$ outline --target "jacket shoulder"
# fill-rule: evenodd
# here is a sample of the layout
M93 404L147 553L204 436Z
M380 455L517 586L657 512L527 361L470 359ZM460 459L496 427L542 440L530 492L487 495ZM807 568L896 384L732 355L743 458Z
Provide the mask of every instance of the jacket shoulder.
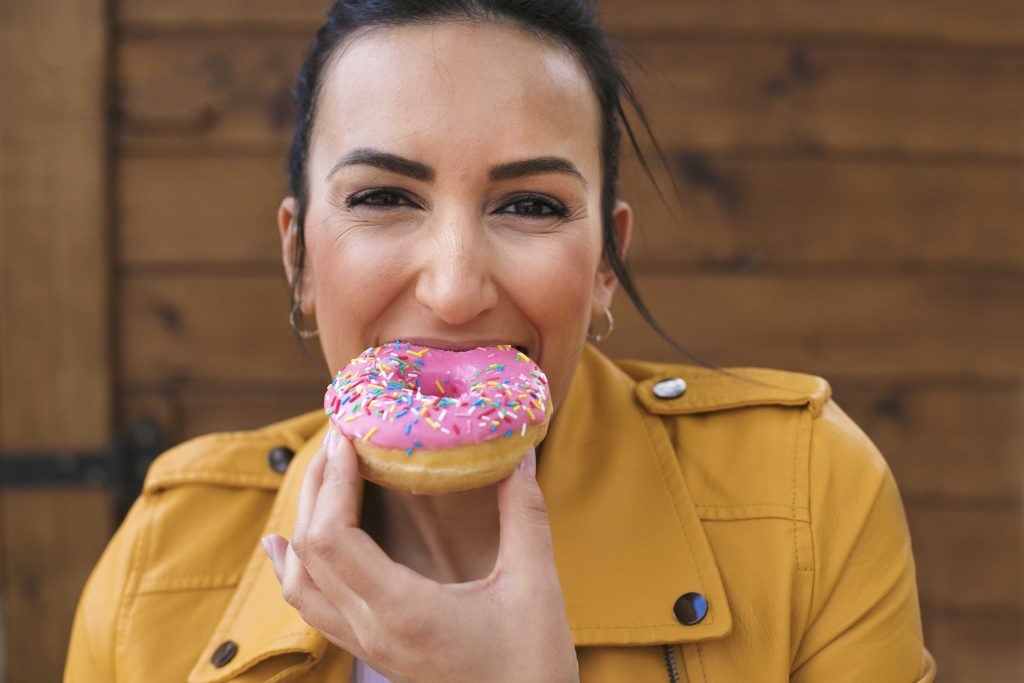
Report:
M615 363L636 382L635 393L639 402L651 413L663 415L705 413L751 406L777 405L806 407L814 416L818 415L831 396L831 387L825 379L814 375L776 369L753 367L731 367L715 369L691 365L632 360L619 360ZM682 380L670 384L667 380Z
M324 422L323 410L317 410L253 430L214 433L190 439L164 452L151 465L146 475L143 492L150 493L189 484L228 486L247 488L277 489L281 483L282 475L270 467L268 461L269 452L279 447L297 451Z

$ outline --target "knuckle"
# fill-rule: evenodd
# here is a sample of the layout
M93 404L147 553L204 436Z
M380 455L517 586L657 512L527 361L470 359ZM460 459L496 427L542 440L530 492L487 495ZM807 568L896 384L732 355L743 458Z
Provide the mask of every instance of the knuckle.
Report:
M548 514L545 500L539 488L534 488L525 493L521 509L521 513L526 520L533 523L544 524L548 524Z
M309 551L308 540L308 535L304 529L296 529L293 535L290 543L293 551L298 557L303 558L307 556Z
M306 554L329 559L336 553L335 537L321 526L313 526L307 532L304 542Z
M303 593L301 585L294 579L287 578L282 584L282 596L286 603L287 603L297 610L301 610Z

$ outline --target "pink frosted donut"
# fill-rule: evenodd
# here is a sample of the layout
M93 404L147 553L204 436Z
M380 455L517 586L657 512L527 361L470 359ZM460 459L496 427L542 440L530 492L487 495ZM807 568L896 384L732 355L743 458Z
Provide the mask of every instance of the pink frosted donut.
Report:
M367 349L336 375L325 394L325 411L334 425L352 441L360 457L360 471L364 477L381 485L420 493L441 494L489 485L508 476L531 446L538 444L546 434L550 412L550 394L544 374L532 360L512 346L482 347L467 351L450 351L395 342L380 347Z

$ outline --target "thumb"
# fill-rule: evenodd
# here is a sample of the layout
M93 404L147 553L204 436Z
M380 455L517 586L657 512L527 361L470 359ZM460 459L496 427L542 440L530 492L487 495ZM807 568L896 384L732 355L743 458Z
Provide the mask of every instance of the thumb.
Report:
M553 566L553 549L547 511L543 495L536 479L536 453L532 446L514 473L498 484L497 490L500 530L498 562L505 570L517 568L514 574L539 570L544 571Z

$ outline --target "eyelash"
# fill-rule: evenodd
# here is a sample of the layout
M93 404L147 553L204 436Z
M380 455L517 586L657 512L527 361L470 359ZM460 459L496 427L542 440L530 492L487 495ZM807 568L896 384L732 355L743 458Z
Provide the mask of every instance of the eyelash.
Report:
M510 215L533 219L544 219L553 217L566 218L570 213L567 207L553 199L545 196L533 193L525 193L507 198L501 208L506 209L522 202L537 202L547 207L552 212L545 214L514 213ZM387 209L401 206L395 202L384 204L369 204L368 200L377 197L388 197L404 201L415 206L415 202L409 199L405 193L395 188L383 187L358 192L350 195L346 201L346 206L350 208L362 204L375 209Z

